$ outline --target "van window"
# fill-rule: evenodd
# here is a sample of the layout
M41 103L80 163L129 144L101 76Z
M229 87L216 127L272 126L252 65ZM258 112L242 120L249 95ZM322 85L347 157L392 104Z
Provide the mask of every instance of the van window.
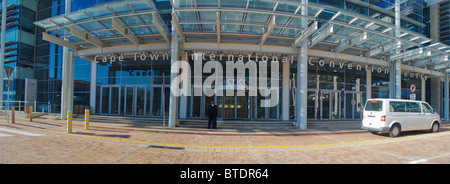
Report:
M371 101L367 101L365 109L365 111L382 111L383 101L377 100L369 100Z
M419 104L420 103L412 102L408 102L407 104L407 108L408 112L412 112L419 113L421 112L421 108Z
M407 112L406 107L406 103L404 102L399 102L391 101L389 104L390 113L391 112Z
M423 113L432 113L433 111L431 107L427 104L426 103L422 103L422 109Z

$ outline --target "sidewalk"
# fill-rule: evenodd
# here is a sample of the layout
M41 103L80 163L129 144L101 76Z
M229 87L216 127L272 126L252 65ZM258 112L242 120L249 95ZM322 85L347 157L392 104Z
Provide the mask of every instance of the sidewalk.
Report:
M307 135L332 134L355 133L367 132L360 129L360 123L353 121L348 122L342 121L336 122L332 122L329 127L324 126L322 121L320 126L314 126L306 130L292 129L221 129L219 126L218 129L194 128L174 127L172 128L149 124L141 123L130 123L126 122L120 123L109 123L90 121L90 128L133 131L158 133L175 134L184 134L207 135L230 136L284 136ZM16 117L16 124L33 125L45 125L66 126L67 122L59 119L59 115L51 114L47 114L37 118L33 118L33 122L29 122L29 118ZM74 132L77 129L83 129L84 125L84 121L81 117L72 119ZM5 123L6 123L6 120L0 120Z
M367 131L360 128L360 121L308 121L308 130L292 129L221 129L219 126L218 129L194 128L174 127L172 128L149 124L141 123L130 123L126 122L120 123L109 123L90 121L90 128L110 130L135 131L140 132L166 133L167 134L182 134L205 135L230 136L288 136L311 135L334 134L362 133ZM40 125L49 126L65 127L67 123L66 120L60 120L59 115L51 114L47 114L37 118L33 118L33 122L29 122L29 118L16 117L16 124L20 124L39 127ZM73 130L83 129L84 125L84 120L80 118L73 118ZM442 121L443 126L450 126L450 121ZM1 122L7 123L3 116Z

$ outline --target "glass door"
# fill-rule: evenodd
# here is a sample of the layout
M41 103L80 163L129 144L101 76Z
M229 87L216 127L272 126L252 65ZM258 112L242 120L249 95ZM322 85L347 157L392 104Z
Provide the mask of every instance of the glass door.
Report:
M236 96L236 103L235 105L237 117L235 118L240 119L249 119L249 108L250 110L249 101L249 92L247 91L242 91L240 92L244 92L245 96L237 96L237 93Z
M340 119L341 115L341 100L340 102L341 97L341 93L340 91L330 90L321 90L320 93L320 119Z
M149 106L150 109L149 109L151 116L161 117L162 116L168 116L170 105L169 107L170 99L170 87L164 87L165 90L163 92L163 86L161 85L156 85L152 87L152 94Z
M307 118L310 119L316 119L317 117L317 97L316 99L317 94L316 90L309 90L308 88L307 95Z
M144 116L145 114L146 107L145 104L147 96L146 95L146 86L136 86L135 89L135 101L136 99L135 105L136 103L134 115L139 116Z
M111 92L110 99L110 114L118 115L120 111L120 88L117 86L112 86L110 89L110 94Z
M135 102L134 97L134 86L126 86L125 89L124 110L125 114L123 115L128 116L132 116L134 115L133 110L134 112L134 106Z
M244 93L244 96L238 96L237 94L238 90L234 90L234 96L223 96L223 103L224 101L223 108L223 119L250 119L250 103L249 92L245 90L239 91ZM224 91L224 94L226 94L226 91ZM220 112L219 115L220 117Z
M345 104L344 108L345 114L345 119L361 119L362 115L362 108L364 100L363 99L364 95L363 92L347 92L346 90L345 95Z
M162 110L161 112L162 106L162 88L160 87L153 87L152 91L153 93L151 103L151 116L162 116Z
M100 114L109 114L118 115L120 110L120 90L119 86L101 86L100 95L101 93L100 100Z
M145 104L147 96L146 93L146 86L125 86L124 107L125 116L144 116L145 114L146 106Z
M224 119L236 119L235 108L235 96L224 96ZM226 95L226 92L225 93Z
M110 94L109 95L110 89L110 87L108 86L104 86L102 87L101 88L101 100L100 113L105 114L109 114Z

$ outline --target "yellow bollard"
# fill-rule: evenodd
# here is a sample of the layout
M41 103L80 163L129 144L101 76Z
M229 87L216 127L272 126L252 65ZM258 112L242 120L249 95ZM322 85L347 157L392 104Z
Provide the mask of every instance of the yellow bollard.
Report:
M89 129L89 125L90 119L89 120L90 116L90 110L89 109L85 109L85 128L83 129L87 129L85 130Z
M72 113L69 109L69 111L67 111L67 133L72 133Z

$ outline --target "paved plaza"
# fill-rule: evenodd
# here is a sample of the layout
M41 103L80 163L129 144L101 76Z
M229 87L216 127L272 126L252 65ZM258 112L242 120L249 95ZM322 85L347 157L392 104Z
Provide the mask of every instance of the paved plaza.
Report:
M65 121L55 119L51 116L44 116L30 122L22 118L18 118L15 124L7 123L3 118L0 122L0 164L7 164L111 164L247 164L302 164L306 163L331 164L399 163L404 164L441 163L450 163L450 126L444 125L440 132L432 134L425 131L405 132L398 138L391 138L386 135L374 135L360 130L322 131L318 130L300 131L266 130L262 131L240 132L236 130L176 129L167 129L136 126L129 124L96 123L92 122L89 130L84 130L83 126L84 122L79 120L73 120L73 134L67 134Z

